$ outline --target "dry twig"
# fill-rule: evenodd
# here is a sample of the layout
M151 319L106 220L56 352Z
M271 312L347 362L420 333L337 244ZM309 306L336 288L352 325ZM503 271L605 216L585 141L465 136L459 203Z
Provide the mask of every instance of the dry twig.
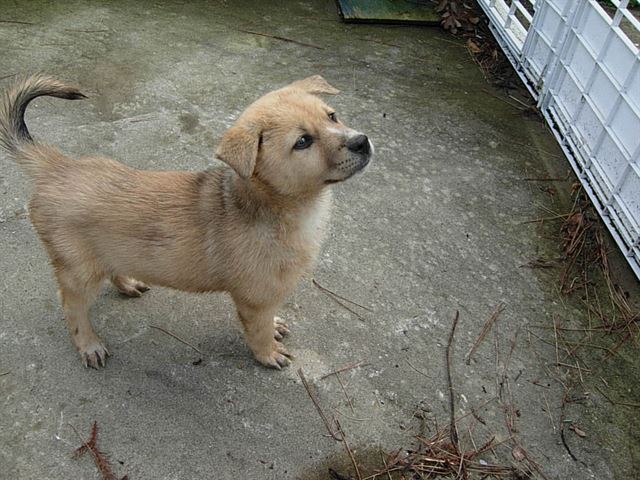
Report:
M184 340L178 336L167 330L162 327L151 325L148 326L151 328L153 328L158 330L174 338L180 342L190 347L202 355L204 355L201 350L200 350L196 347L190 343Z
M335 302L351 313L358 317L361 321L365 319L360 314L343 303L343 301L360 308L369 312L373 312L373 310L358 303L348 299L319 284L314 278L312 281L313 285L317 287L321 291L324 293Z
M631 407L636 408L640 408L640 403L627 402L619 401L615 401L610 398L598 385L594 385L598 392L602 394L612 405L619 405Z
M102 33L109 32L109 30L105 29L64 29L65 31L77 33Z
M302 367L296 371L301 380L318 413L320 416L329 434L334 440L339 441L343 441L343 437L337 436L333 429L329 420L327 416L322 409L318 401L313 393L309 384L303 372Z
M277 35L274 35L255 31L242 29L238 29L238 31L249 34L259 36L270 38L299 45L316 49L323 50L326 48L319 46L312 44L299 41L289 38Z
M336 378L338 381L340 385L346 400L350 408L351 412L355 414L355 410L351 399L341 378L339 374L336 374Z
M347 441L346 436L343 430L341 425L337 419L335 419L335 423L337 428L337 431L341 434L342 438L342 442L347 452L353 466L355 470L358 480L363 480L357 463L353 453Z
M450 415L450 434L451 442L459 453L459 443L458 434L456 429L454 392L451 374L451 349L452 343L459 317L459 312L456 311L449 336L446 351L446 371L448 384Z
M36 25L35 23L31 22L22 21L10 20L0 20L0 23L10 24L29 25Z
M558 266L558 262L554 260L546 260L542 258L538 258L531 260L525 264L521 265L521 267L526 267L534 269L547 269L554 268Z
M343 372L364 366L371 365L365 360L361 360L361 361L341 367L320 377L319 380L323 380L329 377L329 376L336 375Z
M483 340L497 319L500 314L504 309L504 304L500 302L494 309L490 316L485 323L480 333L469 351L466 356L465 362L468 366L470 363L472 358L480 344Z
M420 370L416 367L407 359L406 358L406 363L415 371L426 378L427 378L431 380L433 378L428 375Z

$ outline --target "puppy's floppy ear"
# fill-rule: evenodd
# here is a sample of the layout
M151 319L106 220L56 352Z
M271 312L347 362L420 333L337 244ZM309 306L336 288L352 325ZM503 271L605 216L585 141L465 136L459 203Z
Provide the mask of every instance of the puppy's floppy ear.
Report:
M229 165L237 172L239 176L246 179L252 176L255 167L260 140L260 134L257 130L241 125L235 125L226 131L215 153L216 157Z
M316 95L322 94L335 95L341 91L330 85L321 75L315 75L292 83L287 88L292 88L302 90L308 93Z

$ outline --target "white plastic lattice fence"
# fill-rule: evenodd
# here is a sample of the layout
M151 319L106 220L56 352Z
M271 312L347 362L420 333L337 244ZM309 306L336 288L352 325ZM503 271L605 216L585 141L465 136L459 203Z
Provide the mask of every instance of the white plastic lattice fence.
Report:
M536 100L540 111L545 117L578 177L635 273L640 279L640 55L638 45L640 38L640 23L629 8L629 0L609 0L607 10L596 0L478 0L488 17L494 35Z

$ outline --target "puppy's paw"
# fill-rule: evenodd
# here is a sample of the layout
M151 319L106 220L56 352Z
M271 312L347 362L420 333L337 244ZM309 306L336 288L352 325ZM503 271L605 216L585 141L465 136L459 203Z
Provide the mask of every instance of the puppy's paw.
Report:
M263 355L256 355L256 359L262 364L270 368L274 368L280 370L281 368L289 366L293 357L280 342L274 341L273 348L269 354Z
M130 297L140 297L142 294L150 289L150 287L144 283L129 277L116 277L112 279L114 285L121 294Z
M107 348L97 339L86 346L78 348L84 367L97 369L106 366L106 358L110 355Z
M275 315L274 320L274 326L275 330L274 335L275 340L280 341L290 332L288 325L279 317Z

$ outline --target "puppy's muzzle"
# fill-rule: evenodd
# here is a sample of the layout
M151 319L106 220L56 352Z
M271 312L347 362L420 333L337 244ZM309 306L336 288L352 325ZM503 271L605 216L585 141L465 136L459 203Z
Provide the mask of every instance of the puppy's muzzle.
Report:
M331 178L324 182L329 184L334 183L341 182L364 170L370 162L374 152L373 145L367 136L363 134L357 133L346 141L345 144L348 154L345 159L336 164L332 174L337 178Z
M360 155L364 157L369 157L371 152L371 145L367 136L363 134L359 134L346 142L347 149L351 152Z
M346 146L350 153L350 163L351 171L348 176L355 174L365 169L369 163L372 157L374 149L372 144L366 135L362 134L358 134L346 142Z

